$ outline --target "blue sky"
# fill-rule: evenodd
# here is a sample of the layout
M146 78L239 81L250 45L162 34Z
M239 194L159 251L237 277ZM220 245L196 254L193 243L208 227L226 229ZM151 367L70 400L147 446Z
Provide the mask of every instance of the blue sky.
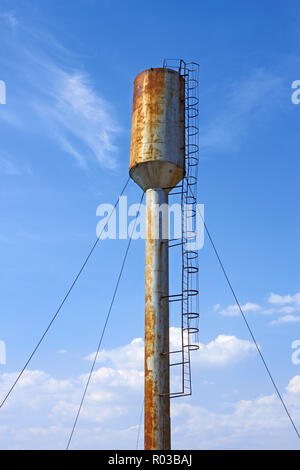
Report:
M131 112L133 79L144 68L161 66L164 57L176 57L200 62L200 154L198 200L205 205L205 218L254 333L296 421L300 428L300 364L292 363L292 342L300 339L299 238L299 138L300 107L291 103L292 81L300 79L299 32L299 3L295 1L190 1L187 6L178 1L52 1L42 0L29 2L0 0L0 79L6 82L6 105L0 105L0 255L1 262L0 339L6 343L7 364L0 364L1 394L5 392L47 324L94 241L97 221L96 208L101 203L114 203L128 175ZM173 400L173 448L298 448L299 442L285 417L241 319L231 307L234 303L207 239L200 253L200 351L193 356L193 397ZM95 349L127 241L105 241L99 245L79 282L17 389L0 413L1 448L65 448L90 361L89 356ZM73 443L74 448L135 448L143 393L142 362L144 317L144 242L134 240L103 345L103 351ZM132 181L127 192L130 202L139 202L140 190Z

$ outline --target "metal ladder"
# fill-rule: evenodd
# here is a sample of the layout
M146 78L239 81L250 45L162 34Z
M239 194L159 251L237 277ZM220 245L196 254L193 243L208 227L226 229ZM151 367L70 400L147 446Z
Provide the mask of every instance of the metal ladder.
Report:
M170 397L192 395L191 364L191 351L199 349L198 333L199 329L199 272L198 251L190 248L190 243L196 238L197 186L197 179L199 155L199 126L198 122L199 112L199 65L193 62L187 63L182 60L165 59L163 67L174 69L184 77L185 83L185 175L181 183L174 188L174 192L170 191L170 195L180 194L181 203L181 239L173 239L169 241L169 248L181 245L181 293L169 295L169 302L180 302L181 318L181 344L178 350L169 351L170 361L170 367L181 367L181 385L180 390L170 391ZM172 356L176 358L172 363Z

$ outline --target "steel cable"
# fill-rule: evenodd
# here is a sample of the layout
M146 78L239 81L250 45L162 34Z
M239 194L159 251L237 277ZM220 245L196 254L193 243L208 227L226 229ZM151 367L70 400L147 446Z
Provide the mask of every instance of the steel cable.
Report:
M121 278L124 268L127 257L131 243L132 239L132 235L135 229L137 221L136 217L129 240L123 259L120 271L117 280L112 298L105 321L97 348L91 368L88 377L81 400L69 438L67 445L66 450L69 450L69 448L79 417L87 391L89 385L92 377L93 372L95 367L104 335L108 322L115 299ZM139 208L137 218L139 213L144 196L144 191L139 204Z
M268 366L261 351L254 335L250 326L242 309L239 301L230 281L220 257L208 228L201 213L197 205L198 214L200 214L205 230L208 236L214 252L217 258L222 271L224 275L228 285L232 293L236 303L244 321L252 339L261 359L266 370L282 405L295 431L298 438L300 439L300 434L291 415L279 390Z
M25 364L7 393L1 403L0 408L2 407L8 398L22 376L25 370L28 365L42 342L53 323L57 317L61 309L71 292L91 256L95 249L106 226L104 226L99 236L96 240L86 258L79 271L68 290L51 320L41 337L37 344L33 350ZM119 202L119 198L125 191L130 179L129 176L121 192L118 197L117 201L115 203L114 207L109 216L107 222L108 223L113 213Z

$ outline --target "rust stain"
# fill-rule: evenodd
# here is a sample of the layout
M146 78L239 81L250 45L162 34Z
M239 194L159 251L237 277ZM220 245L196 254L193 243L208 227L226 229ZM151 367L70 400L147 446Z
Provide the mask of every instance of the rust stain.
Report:
M153 357L154 352L156 323L156 313L153 306L147 305L145 313L145 386L145 449L157 449L158 445L157 440L158 422L157 405L156 400L158 396L158 386L157 379L154 379L153 371L149 367L149 359Z
M145 414L144 421L145 425L144 430L144 445L147 450L157 449L158 445L157 439L158 423L157 403L156 402L158 395L158 384L151 367L152 362L155 354L156 340L157 313L153 304L152 291L153 293L153 278L152 263L154 244L152 229L152 211L148 206L147 211L147 233L146 258L145 263L146 267L145 272Z
M165 96L165 80L166 74L161 71L165 69L151 69L141 73L136 77L134 87L133 108L132 127L131 156L130 167L139 162L145 160L142 147L145 141L152 143L159 141L159 127L164 108ZM157 158L157 154L153 153L153 147L149 147L147 153L151 160Z
M161 293L167 294L163 280L165 277L160 278L158 273L162 268L159 260L165 259L166 241L156 239L157 234L155 233L158 215L154 209L154 201L153 194L150 193L149 200L147 195L146 228L145 285L145 399L144 444L146 450L170 449L169 396L161 396L162 393L169 394L169 389L165 380L168 375L168 356L162 354L168 350L168 337L165 331L165 326L168 333L168 324L162 322L162 316L165 312L164 303L168 311L168 303L160 299Z
M178 73L168 69L162 68L156 68L143 71L135 78L134 87L131 140L130 161L130 170L145 162L149 162L174 160L174 166L178 165L182 170L175 174L179 180L183 177L182 171L184 164L184 104L182 99L184 95L184 80ZM174 142L177 147L176 151L166 152L161 152L166 146L169 140Z

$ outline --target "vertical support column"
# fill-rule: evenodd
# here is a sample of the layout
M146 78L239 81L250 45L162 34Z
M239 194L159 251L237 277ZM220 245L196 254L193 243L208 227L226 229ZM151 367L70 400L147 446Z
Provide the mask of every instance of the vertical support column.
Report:
M155 188L146 190L146 252L145 275L145 419L144 423L145 450L162 450L171 448L170 435L170 408L169 385L169 304L168 300L169 290L168 228L168 192ZM159 211L159 206L165 203L165 210Z

